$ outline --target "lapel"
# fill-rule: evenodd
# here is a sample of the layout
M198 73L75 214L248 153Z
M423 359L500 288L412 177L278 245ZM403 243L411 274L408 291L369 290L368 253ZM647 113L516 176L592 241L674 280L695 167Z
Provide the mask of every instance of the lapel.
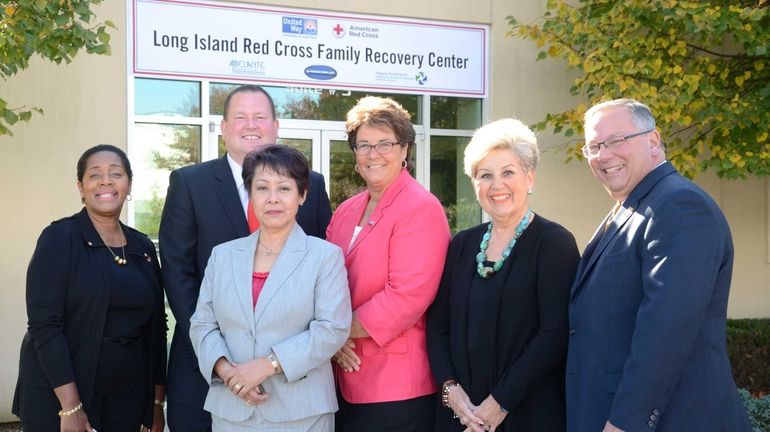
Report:
M272 299L277 294L297 268L307 253L307 236L297 222L294 226L272 268L259 297L258 301L254 310L253 326L258 322ZM251 295L249 295L249 308L251 308ZM248 273L251 281L251 272ZM298 299L288 299L288 301L296 300ZM247 291L251 294L251 288ZM256 241L254 246L256 249Z
M586 277L613 239L630 219L644 197L648 195L659 181L668 175L677 172L670 162L666 161L646 175L642 181L636 186L629 196L622 204L622 208L610 223L602 236L602 229L607 219L600 225L585 250L578 267L576 278L571 291L571 297L575 296Z
M248 224L232 173L227 159L227 155L224 155L215 162L212 167L213 169L214 187L215 193L221 204L230 222L230 224L235 230L238 237L244 237L249 235Z
M260 231L259 230L245 238L238 240L234 249L231 263L232 277L235 282L233 287L235 299L238 306L242 311L247 322L248 322L253 335L255 330L254 315L254 310L252 306L252 278L254 265L253 263Z
M395 181L387 187L369 218L365 223L355 241L345 254L346 257L352 253L376 227L379 222L387 212L387 208L392 204L401 191L414 181L406 169L402 169ZM354 228L360 220L360 218L363 213L368 202L369 192L364 192L360 194L360 200L355 203L351 207L351 212L358 217L348 219L353 220L353 226L345 227L346 239L348 245Z

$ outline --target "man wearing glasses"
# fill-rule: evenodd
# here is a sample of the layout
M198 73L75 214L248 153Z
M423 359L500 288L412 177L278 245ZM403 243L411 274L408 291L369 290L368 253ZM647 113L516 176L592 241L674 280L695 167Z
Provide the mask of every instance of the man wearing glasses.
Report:
M716 203L701 188L682 177L665 157L665 151L650 108L636 100L620 99L594 105L585 115L585 145L582 149L593 173L616 203L585 249L573 284L569 309L570 331L566 378L568 432L623 431L751 431L748 420L733 380L725 344L726 311L733 263L733 245L727 221Z

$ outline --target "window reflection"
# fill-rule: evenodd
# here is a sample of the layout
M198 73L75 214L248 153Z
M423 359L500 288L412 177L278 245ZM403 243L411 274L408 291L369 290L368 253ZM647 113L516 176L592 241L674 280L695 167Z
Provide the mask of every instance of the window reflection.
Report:
M137 123L134 128L134 141L131 146L132 164L134 175L132 190L136 228L153 239L157 239L161 214L168 185L168 178L171 171L178 168L200 162L201 127L197 126Z
M475 197L475 193L468 177L463 171L463 156L464 150L470 140L470 137L461 137L431 136L430 161L430 191L437 196L445 209L451 230L455 233L463 229L476 225L480 222L481 211Z
M156 115L173 116L200 117L201 113L200 92L200 82L135 78L135 115Z
M422 124L421 111L422 97L417 95L390 94L331 89L263 86L273 99L276 106L276 112L279 118L290 119L315 120L344 121L347 113L357 102L361 98L367 96L374 96L389 97L397 101L411 114L413 124ZM225 97L240 84L212 83L210 87L210 113L216 115L223 115Z
M482 106L481 99L463 98L440 96L432 96L430 104L431 106L431 127L443 129L461 129L472 130L481 126L481 118Z

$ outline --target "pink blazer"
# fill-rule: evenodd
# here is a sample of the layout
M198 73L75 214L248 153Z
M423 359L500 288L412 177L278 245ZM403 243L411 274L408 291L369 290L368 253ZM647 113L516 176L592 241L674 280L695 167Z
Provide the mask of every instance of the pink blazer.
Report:
M354 229L362 216L369 199L367 190L345 201L337 208L327 229L327 240L339 246L345 253L352 307L370 337L356 340L356 352L362 362L360 370L348 373L335 366L335 372L340 390L346 401L353 403L368 403L405 400L434 393L436 388L429 366L425 340L425 312L436 296L450 238L448 223L442 206L438 200L411 177L405 168L386 190L354 243L350 245Z

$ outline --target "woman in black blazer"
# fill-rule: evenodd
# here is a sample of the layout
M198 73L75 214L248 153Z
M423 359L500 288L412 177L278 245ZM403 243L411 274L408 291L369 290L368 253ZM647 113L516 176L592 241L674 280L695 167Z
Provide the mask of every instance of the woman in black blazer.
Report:
M480 206L492 218L490 222L459 232L451 242L438 295L427 316L427 346L433 373L441 392L434 431L543 431L556 432L565 430L564 365L568 334L567 304L570 290L579 257L574 238L565 228L534 213L529 209L528 196L532 193L539 154L535 137L531 130L516 119L504 119L485 126L476 131L465 152L465 171L471 178Z
M78 214L51 223L41 234L28 268L26 298L29 329L21 345L19 376L12 411L22 419L24 431L118 431L135 432L140 429L161 432L164 427L163 408L166 353L166 327L160 271L152 242L143 234L120 223L119 215L131 188L132 172L128 159L122 150L110 145L100 145L87 150L80 158L77 166L78 186L84 207Z

